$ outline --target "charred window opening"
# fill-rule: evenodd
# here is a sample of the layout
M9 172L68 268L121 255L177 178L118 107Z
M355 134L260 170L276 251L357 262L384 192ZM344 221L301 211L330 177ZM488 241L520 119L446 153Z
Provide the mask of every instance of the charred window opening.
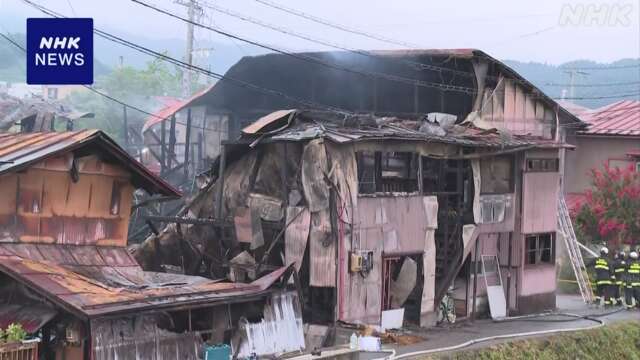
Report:
M358 172L359 194L385 193L400 192L414 192L418 191L418 155L410 152L357 152L356 156Z
M528 158L526 162L526 170L524 171L531 172L559 172L559 159L555 158Z
M112 187L110 206L110 214L113 215L119 215L120 211L120 204L122 184L118 181L114 181Z
M496 157L482 158L480 161L481 185L481 194L502 194L511 193L514 191L513 170L513 158L509 156L494 156Z
M527 265L550 264L555 263L554 243L555 238L553 233L545 233L543 234L527 235L525 239L526 252L525 257L525 262Z
M382 310L387 310L396 309L404 307L407 311L406 316L415 320L419 321L419 311L413 311L420 307L422 284L423 284L422 273L422 254L416 252L415 254L397 255L383 255L382 262ZM421 291L415 291L417 287Z

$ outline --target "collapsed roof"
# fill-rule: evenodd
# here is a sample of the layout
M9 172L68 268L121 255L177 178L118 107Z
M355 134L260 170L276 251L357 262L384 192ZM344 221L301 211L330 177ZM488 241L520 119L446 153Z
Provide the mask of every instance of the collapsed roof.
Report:
M281 268L249 284L222 282L194 276L143 271L124 247L76 246L67 246L43 244L0 244L0 270L20 282L27 285L39 295L73 314L82 318L90 318L149 310L174 309L179 307L250 301L257 296L263 296L268 290L286 271L286 267Z
M455 124L456 118L449 114L431 113L421 117L377 117L370 115L341 115L329 112L307 111L291 109L277 111L263 117L243 129L241 138L251 141L252 145L264 141L300 141L318 138L324 138L337 143L345 143L378 140L397 140L431 142L464 146L468 147L507 148L530 147L545 148L571 147L570 145L559 143L554 140L530 135L516 135L494 129L480 129L471 122Z
M460 122L484 105L491 107L491 100L487 105L487 89L494 89L489 95L501 92L506 98L506 102L513 108L504 108L505 118L513 114L524 117L528 105L533 106L533 113L537 112L538 103L557 114L560 123L582 123L579 119L505 64L479 50L471 49L422 49L414 50L373 51L367 56L357 53L339 51L290 54L270 54L243 58L224 75L228 80L220 81L210 90L195 101L193 105L202 104L235 114L236 126L246 125L255 118L279 109L300 108L319 109L336 108L352 112L372 112L378 114L414 114L432 112L441 112L455 115ZM521 88L519 96L513 88L514 83ZM508 81L511 88L505 89Z
M41 98L21 99L5 94L0 94L0 131L6 131L16 124L31 118L42 117L48 114L74 120L81 118L90 118L95 115L90 112L81 112L57 101L45 100ZM45 129L37 129L35 130L47 131L51 129L47 128Z

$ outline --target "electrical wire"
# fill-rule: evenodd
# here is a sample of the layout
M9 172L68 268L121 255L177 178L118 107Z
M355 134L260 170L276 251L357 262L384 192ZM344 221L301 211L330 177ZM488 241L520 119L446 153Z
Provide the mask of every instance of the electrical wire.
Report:
M600 96L584 97L570 97L558 98L554 98L552 99L571 100L585 100L606 99L619 98L640 96L640 92L636 92L638 93L631 93L617 94Z
M81 85L85 88L109 100L128 108L163 121L169 119L166 117L162 117L133 105L127 103L114 97L107 94L98 90L91 86L87 85ZM13 45L24 53L26 50L25 48L13 40L7 35L0 32L0 37L1 37ZM212 131L211 129L207 129L204 127L196 126L192 124L191 127L193 128L205 130ZM185 126L188 124L178 121L175 122Z
M357 29L338 24L322 18L280 5L274 2L266 0L253 0L259 3L277 10L288 13L295 16L326 26L346 32L382 42L395 45L412 48L420 47L417 45L402 41L389 38Z
M191 65L162 53L157 52L140 45L133 43L121 38L98 29L93 29L96 34L108 40L131 48L148 55L173 64L180 67L196 71L216 79L229 81L239 86L247 88L264 93L268 95L283 97L291 101L315 108L322 109L345 115L352 115L353 113L347 110L341 109L311 101L298 98L279 91L266 88L245 81L239 80ZM29 0L21 0L48 15L55 17L65 17ZM572 128L570 127L580 128L584 125L578 122L577 124L561 124L560 127ZM579 99L591 99L586 96ZM631 96L633 94L622 94Z
M567 87L602 87L621 86L640 85L640 81L634 81L630 82L626 82L608 83L603 83L581 84L567 84L549 83L545 83L546 86Z
M309 107L321 109L347 115L352 114L350 111L336 107L321 104L314 101L298 98L279 91L256 85L252 83L217 73L185 62L171 57L167 55L126 40L117 36L98 29L94 27L94 33L103 38L130 48L185 69L196 71L200 73L215 79L227 81L241 87L246 88L266 94L283 98ZM66 17L46 8L41 5L29 0L21 0L25 3L37 9L47 15L58 18Z
M195 26L212 31L221 35L241 41L251 45L255 46L307 62L333 69L376 79L380 79L408 84L421 87L438 89L442 91L455 91L472 94L477 93L476 89L467 87L440 83L431 82L394 75L377 72L356 69L325 61L321 59L300 53L294 53L269 45L253 40L248 39L186 18L140 0L130 0L133 2L152 10Z
M623 69L636 68L640 68L640 64L629 64L631 65L609 66L604 66L596 67L598 66L588 67L563 67L560 69L567 70L614 70Z
M393 75L376 72L362 71L332 63L326 62L317 58L298 53L293 53L282 50L272 46L263 44L256 41L247 39L191 20L180 16L140 0L132 0L133 2L163 14L196 26L213 31L219 34L282 54L323 66L364 76L405 83L420 87L435 88L444 91L457 91L472 94L477 94L476 89L461 86L446 84L429 82ZM564 98L567 100L576 100L603 99L621 97L640 96L640 92L636 94L628 94L612 95L608 97L603 96L591 97L586 97ZM534 95L543 98L546 96Z
M380 55L373 52L353 49L346 46L325 40L320 39L269 23L260 20L207 2L202 5L211 10L233 17L242 21L247 22L269 29L294 37L315 43L321 45L353 53L367 57L397 63L403 63L415 69L424 70L429 70L437 72L447 72L462 76L475 78L475 74L466 71L437 66L409 60L391 58Z

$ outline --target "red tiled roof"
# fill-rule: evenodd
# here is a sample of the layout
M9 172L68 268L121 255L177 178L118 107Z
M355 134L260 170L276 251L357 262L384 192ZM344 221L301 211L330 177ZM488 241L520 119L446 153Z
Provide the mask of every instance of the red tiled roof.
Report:
M590 124L587 130L581 132L582 134L605 135L640 136L640 101L628 100L623 100L594 110L582 116L582 119Z

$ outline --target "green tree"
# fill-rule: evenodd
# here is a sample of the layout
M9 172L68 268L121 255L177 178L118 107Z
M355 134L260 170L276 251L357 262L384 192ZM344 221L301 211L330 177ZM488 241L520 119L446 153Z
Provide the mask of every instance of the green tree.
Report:
M182 74L178 69L172 68L160 60L156 59L147 63L146 69L138 69L128 66L118 67L106 75L99 77L93 86L100 91L128 104L149 112L157 111L160 104L154 99L158 96L180 97ZM118 141L122 141L123 105L117 103L92 91L79 91L71 94L68 100L69 104L79 110L93 112L96 117L88 119L80 119L73 128L95 128L103 130ZM148 116L133 109L127 109L127 118L130 125L139 129Z

